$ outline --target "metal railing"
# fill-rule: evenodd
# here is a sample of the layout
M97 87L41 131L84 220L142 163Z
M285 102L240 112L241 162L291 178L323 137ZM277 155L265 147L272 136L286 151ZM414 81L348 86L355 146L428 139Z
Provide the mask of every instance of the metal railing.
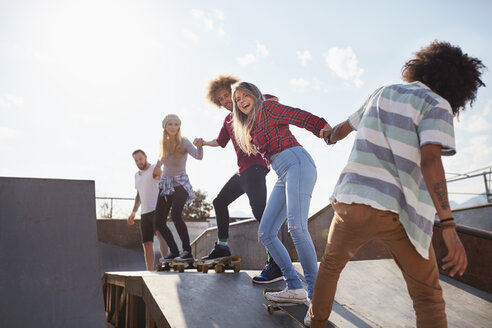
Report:
M465 195L481 195L485 194L488 203L492 203L492 195L490 190L492 174L492 166L487 167L471 171L467 173L459 174L461 173L446 173L447 175L454 175L446 180L448 184L452 182L460 181L468 179L476 178L482 176L484 184L485 189L485 193L458 192L448 192L448 194Z
M135 198L113 197L96 197L96 203L98 199L99 200L108 201L110 202L105 202L101 205L96 208L97 214L98 212L98 217L108 218L113 219L114 201L133 201L136 199Z

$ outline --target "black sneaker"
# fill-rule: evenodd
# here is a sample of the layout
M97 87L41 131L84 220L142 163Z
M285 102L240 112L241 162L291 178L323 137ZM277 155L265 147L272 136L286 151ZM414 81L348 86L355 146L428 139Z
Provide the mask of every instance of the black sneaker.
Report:
M272 258L265 266L260 274L254 277L253 280L254 283L265 284L271 283L284 279L283 275L280 269L276 263L275 263Z
M202 261L217 259L219 259L225 257L231 256L230 248L226 245L221 245L216 242L214 247L211 252L208 256L202 257Z
M179 255L171 253L168 253L170 254L163 258L160 258L160 262L167 262L173 260L179 256Z
M180 256L175 258L176 261L185 261L191 259L193 259L193 254L192 256L191 252L187 251L183 251Z

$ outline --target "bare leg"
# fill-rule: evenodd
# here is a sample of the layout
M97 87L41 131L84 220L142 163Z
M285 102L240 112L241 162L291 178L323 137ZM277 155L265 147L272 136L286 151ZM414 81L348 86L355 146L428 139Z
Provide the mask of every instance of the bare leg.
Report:
M143 245L145 260L146 266L148 271L153 271L154 269L154 259L155 257L153 249L153 242L146 242L141 245Z

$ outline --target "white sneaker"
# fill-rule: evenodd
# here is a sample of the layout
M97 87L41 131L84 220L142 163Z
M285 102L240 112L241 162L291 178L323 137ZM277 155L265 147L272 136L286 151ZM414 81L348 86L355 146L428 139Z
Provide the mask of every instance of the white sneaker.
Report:
M304 324L306 327L310 327L311 325L311 318L309 314L309 308L311 307L308 307L308 310L304 318Z
M267 299L275 302L282 303L282 302L289 303L294 303L301 304L307 302L307 294L305 290L301 288L302 289L288 289L287 286L284 290L277 292L266 292L265 295Z

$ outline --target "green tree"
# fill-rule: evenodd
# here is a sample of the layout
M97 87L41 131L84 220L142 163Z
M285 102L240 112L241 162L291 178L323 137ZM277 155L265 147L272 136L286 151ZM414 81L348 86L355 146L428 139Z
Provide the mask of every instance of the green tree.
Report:
M183 218L190 220L196 220L205 219L210 217L210 213L212 209L212 205L206 201L207 194L199 189L195 191L195 196L196 196L194 200L190 206L185 206L183 212Z

